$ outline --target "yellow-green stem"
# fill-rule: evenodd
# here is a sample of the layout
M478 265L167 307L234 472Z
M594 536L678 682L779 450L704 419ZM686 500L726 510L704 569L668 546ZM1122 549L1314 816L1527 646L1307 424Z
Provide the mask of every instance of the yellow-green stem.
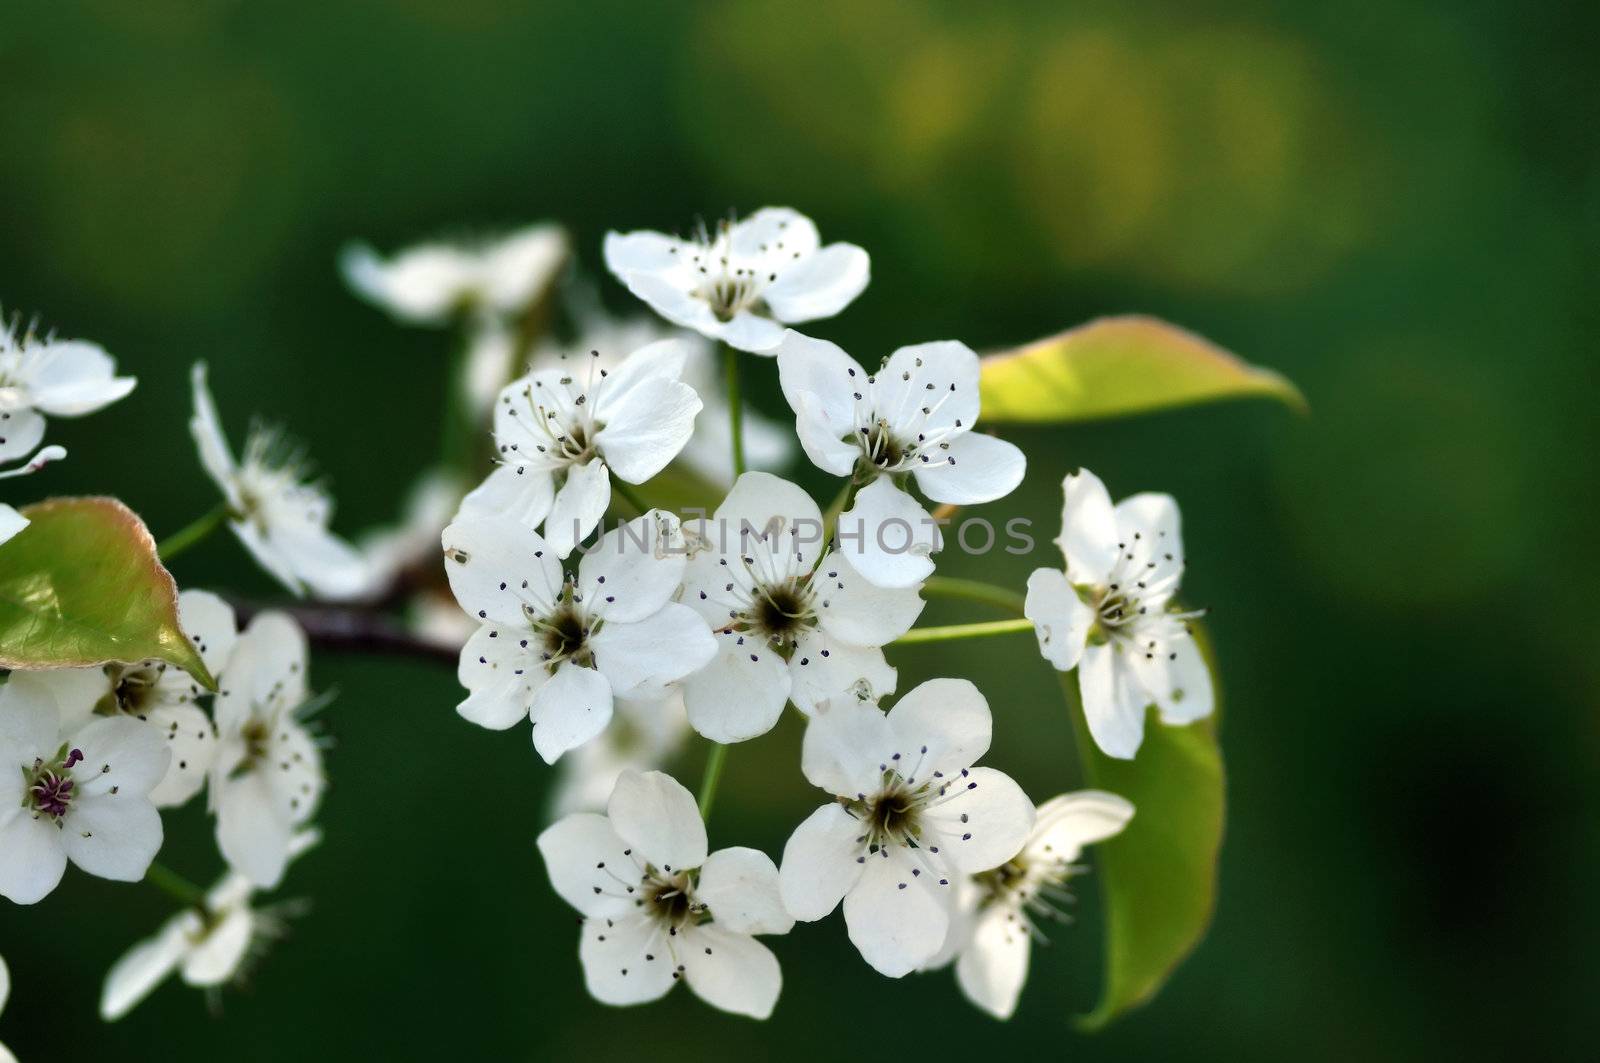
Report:
M950 641L1030 631L1034 628L1032 622L1024 618L1020 619L918 628L911 629L894 642L898 645Z
M230 507L224 502L183 528L160 541L157 546L157 554L161 561L167 562L207 537L230 516Z

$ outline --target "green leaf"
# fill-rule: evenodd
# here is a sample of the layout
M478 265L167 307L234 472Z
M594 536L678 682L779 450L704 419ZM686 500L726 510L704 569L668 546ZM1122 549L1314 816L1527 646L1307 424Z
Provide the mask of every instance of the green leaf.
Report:
M138 516L117 500L109 498L65 498L46 501L21 510L32 523L0 548L0 668L29 669L95 666L114 661L129 663L158 658L182 669L211 691L217 685L178 623L176 583L157 558L155 542Z
M1308 406L1295 385L1274 371L1250 365L1199 336L1150 316L1107 317L1007 352L992 354L983 358L981 382L982 416L985 422L1063 423L1117 417L1191 404L1249 397L1272 397L1303 413Z
M1100 1003L1076 1022L1085 1031L1099 1030L1123 1012L1149 1001L1201 939L1211 923L1216 893L1218 858L1224 830L1225 783L1222 758L1215 731L1215 716L1184 727L1166 726L1151 709L1142 744L1135 760L1116 760L1101 753L1088 733L1081 708L1076 675L1062 675L1087 785L1123 796L1135 805L1135 816L1121 835L1095 846L1093 858L1105 916L1105 972Z

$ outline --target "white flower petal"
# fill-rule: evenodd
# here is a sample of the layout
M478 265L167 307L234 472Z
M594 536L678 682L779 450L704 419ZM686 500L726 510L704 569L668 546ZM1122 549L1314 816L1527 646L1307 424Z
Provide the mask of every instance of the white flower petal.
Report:
M919 465L913 471L918 486L928 498L941 503L965 505L989 502L1009 494L1022 482L1027 462L1022 451L1010 442L979 433L968 432L950 441L948 448L935 456L931 462Z
M702 866L696 890L696 898L709 907L716 925L738 934L786 934L793 927L794 919L783 905L777 867L765 853L747 847L730 847L710 854Z
M625 771L619 777L607 806L607 814L616 833L656 868L669 872L699 868L707 860L707 833L693 795L672 777L658 771L643 772Z
M610 622L629 623L643 620L657 613L671 598L682 580L686 562L676 516L660 510L653 510L611 530L584 553L578 568L578 589L587 611Z
M814 223L808 218L794 209L786 207L763 207L733 225L728 235L729 246L734 254L742 258L760 255L770 248L777 250L797 261L802 261L817 250L820 244L820 238Z
M458 680L470 693L456 708L463 718L489 729L502 730L509 728L528 716L534 693L548 678L539 662L538 647L526 626L508 628L489 622L479 627L462 649L458 665Z
M1028 972L1030 949L1029 933L1014 906L996 903L979 914L969 943L957 960L956 975L959 986L971 1002L998 1019L1007 1019L1013 1014Z
M924 766L916 773L925 780L933 771L952 778L976 762L988 750L992 736L992 716L986 700L976 686L966 679L938 678L923 682L901 697L886 717L894 732L895 749L913 764L920 762Z
M997 867L1020 852L1034 825L1035 807L1011 777L994 769L977 767L956 776L947 783L949 797L924 814L925 830L940 837L940 854L962 872L977 873Z
M149 799L159 808L180 806L192 798L204 784L218 751L218 742L214 726L206 713L192 703L176 703L155 707L146 717L147 724L164 740L170 753L167 770L161 780L149 793Z
M815 714L808 723L802 745L801 772L814 785L832 794L853 799L876 791L889 758L896 750L896 733L888 718L873 704L850 697L838 700Z
M479 276L478 265L471 256L459 249L439 244L424 244L407 250L385 263L371 248L364 245L351 245L340 256L341 271L351 288L371 302L387 310L400 320L412 323L441 323L457 310Z
M704 622L692 609L675 603L668 603L654 614L636 623L607 622L588 642L595 654L596 667L607 677L618 697L641 698L659 698L665 696L668 684L682 679L706 666L717 653L717 642Z
M654 272L672 268L682 261L684 242L657 232L641 230L628 233L608 232L603 241L603 255L607 269L620 279L626 274L637 271Z
M188 985L202 987L222 985L233 978L246 958L255 928L255 914L248 906L228 910L204 935L183 960L180 967L181 978Z
M187 912L168 921L157 934L134 945L111 968L103 987L99 1005L101 1018L106 1022L116 1021L129 1012L173 972L189 948L188 931L198 929L199 917Z
M191 434L196 443L203 468L222 490L230 504L238 504L237 489L233 481L237 467L222 429L219 416L207 383L207 368L205 362L196 362L192 368L191 377L194 411L189 424Z
M789 668L791 680L790 697L797 709L809 716L815 714L820 706L842 699L873 701L894 691L897 680L897 670L888 664L881 648L853 646L813 629L800 636L791 654Z
M484 296L489 305L503 314L514 315L526 310L531 302L547 288L569 256L569 245L565 230L556 224L538 224L514 231L483 251L478 273Z
M608 467L601 459L594 459L584 464L570 468L565 481L556 493L551 511L545 523L546 540L559 558L564 558L595 529L610 504L611 491Z
M800 396L796 410L796 432L806 455L818 468L837 476L849 476L861 454L859 447L851 440L843 437L849 430L843 433L830 424L819 410L820 400L808 393Z
M562 818L538 835L537 843L553 888L560 897L585 916L633 911L630 887L636 888L643 878L640 862L631 857L628 844L620 838L607 817L592 813L578 813Z
M546 763L554 763L563 753L588 741L600 733L610 721L613 710L613 690L603 675L593 669L568 663L559 667L555 673L534 695L530 713L533 724L533 745Z
M62 879L67 860L60 829L51 821L11 806L0 812L0 894L17 904L34 904L53 891ZM15 774L16 768L8 768L8 773Z
M865 250L853 244L835 243L805 257L783 272L763 293L763 298L777 321L796 323L831 317L843 310L865 289L870 279L870 260Z
M777 959L767 947L748 935L732 932L718 924L687 927L681 934L680 957L685 969L685 979L694 993L707 1003L726 1012L762 1019L770 1017L781 990L781 972Z
M98 718L74 732L67 743L82 752L82 764L73 770L76 796L109 794L115 789L122 797L143 798L164 778L170 757L164 738L144 722L125 716Z
M785 578L809 570L818 556L822 535L822 515L814 500L797 485L771 474L759 471L742 474L715 512L713 525L709 530L716 551L732 558L743 556L756 549L766 549L779 563L773 574Z
M62 827L62 843L71 861L86 872L107 879L132 882L143 878L163 839L162 820L149 800L132 792L119 793L85 794L75 795Z
M14 507L4 503L0 503L0 544L4 543L24 529L29 523L28 519L23 517Z
M711 336L721 336L725 326L717 318L709 304L695 295L687 277L675 277L667 274L637 271L618 274L631 292L664 318L678 325Z
M1078 667L1079 685L1087 726L1098 747L1109 757L1132 760L1142 742L1146 708L1150 701L1134 688L1129 670L1117 661L1117 650L1112 644L1087 646Z
M1060 795L1039 806L1033 831L1025 849L1037 858L1068 863L1077 860L1084 846L1110 838L1121 832L1134 815L1133 803L1117 795L1101 791L1086 790Z
M213 780L211 792L216 814L216 839L220 850L230 866L244 875L259 888L270 889L279 883L287 863L292 824L280 812L276 796L261 771L249 771L235 779Z
M684 699L690 722L697 732L715 742L727 743L740 742L764 734L776 724L788 699L791 682L789 665L765 643L731 632L716 635L717 652L710 662L684 680Z
M857 573L848 557L836 552L825 558L813 581L817 591L817 612L821 627L836 639L859 646L883 646L902 636L913 625L925 606L919 587L885 588L876 586Z
M719 337L731 347L741 351L772 356L776 347L782 342L785 331L784 326L770 319L747 310L742 310L718 330Z
M880 477L859 491L852 508L841 516L835 530L836 549L847 558L858 573L875 585L888 588L906 588L918 585L933 573L934 565L931 556L942 544L937 525L929 514L908 494L898 488L886 477Z
M537 528L548 516L553 505L555 491L553 478L547 471L515 461L507 461L494 469L479 486L467 494L462 500L455 519L459 522L467 519L483 517L509 518L531 529Z
M0 689L0 753L19 764L37 757L54 755L62 728L55 693L51 685L64 670L37 673L18 670ZM0 764L0 785L12 782L11 776L15 774L7 764ZM91 670L69 670L80 674Z
M1114 511L1120 540L1135 549L1141 559L1153 563L1144 573L1144 580L1150 584L1181 572L1184 557L1180 514L1177 502L1168 494L1145 492L1133 495L1116 504ZM1141 550L1132 544L1142 544Z
M72 732L92 721L97 702L110 692L109 680L103 667L13 671L5 686L0 687L0 714L4 714L5 706L23 699L53 706L58 712L47 725L36 716L37 733L43 743L34 753L54 752L57 726L61 732Z
M596 420L605 425L618 419L617 409L622 406L640 409L632 399L638 389L649 382L677 382L683 379L688 360L694 348L689 339L679 336L654 340L636 347L611 368L605 368L604 385L596 389ZM608 355L614 357L622 352L591 348L599 351L599 366L604 366Z
M45 418L31 408L24 407L16 409L0 411L0 463L20 459L32 453L44 438L46 424Z
M345 600L359 595L371 584L365 557L352 545L326 528L321 519L307 518L290 521L279 521L273 526L270 536L297 578L307 586L316 597L331 600Z
M791 329L787 331L776 350L782 391L790 406L799 415L803 396L809 396L813 404L813 412L835 438L849 435L856 428L855 411L859 400L854 397L867 392L866 371L836 344L806 336Z
M122 398L132 391L136 383L134 378L116 377L114 360L99 345L83 341L49 341L34 353L36 367L26 381L32 405L41 412L53 416L76 416L93 412Z
M919 968L938 952L949 926L947 887L938 886L906 847L892 844L867 857L862 876L845 897L843 906L849 937L867 963L887 977L897 978Z
M665 930L658 922L641 914L631 912L613 919L599 916L586 919L582 930L579 953L588 991L600 1002L613 1005L631 1005L659 999L673 987L676 964L672 956L671 943Z
M1063 481L1064 498L1061 535L1055 540L1065 554L1067 578L1076 585L1099 585L1104 583L1117 559L1120 541L1115 512L1104 484L1089 470L1081 469L1066 476Z
M527 626L524 604L531 604L540 615L549 612L565 581L557 554L537 533L513 519L484 517L463 519L446 527L442 534L446 574L457 603L476 618L519 628Z
M1189 637L1181 636L1151 648L1144 646L1134 646L1125 653L1124 660L1129 662L1139 685L1159 708L1163 722L1172 725L1183 725L1210 715L1214 707L1214 694L1209 670L1194 640Z
M1041 654L1059 671L1069 671L1077 666L1085 648L1087 638L1096 618L1096 611L1081 600L1062 571L1040 567L1029 576L1023 614L1033 623Z
M819 808L797 827L786 844L779 873L780 892L785 909L798 921L816 921L828 915L860 879L864 868L861 824L836 803L830 803Z
M969 430L979 416L979 358L968 346L956 341L936 341L903 347L896 350L873 377L876 412L897 427L916 425L917 431L927 433Z
M217 595L204 590L185 590L178 598L180 625L213 675L221 672L231 654L238 637L236 617L233 608Z
M654 476L679 454L693 433L695 418L702 408L702 402L694 389L679 381L656 378L641 383L620 400L611 404L608 421L595 437L596 445L615 474L628 483L642 483Z

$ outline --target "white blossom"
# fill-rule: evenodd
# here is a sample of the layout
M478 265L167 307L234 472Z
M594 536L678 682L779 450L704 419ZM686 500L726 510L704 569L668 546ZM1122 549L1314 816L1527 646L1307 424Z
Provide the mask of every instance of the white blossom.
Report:
M1065 887L1068 880L1087 869L1076 863L1084 846L1118 835L1132 817L1135 809L1125 798L1099 791L1082 791L1056 796L1038 807L1033 830L1019 852L997 868L963 880L944 949L926 966L937 967L955 960L957 982L970 1001L998 1019L1012 1016L1028 972L1032 939L1047 940L1039 920L1071 921L1064 908L1074 900Z
M19 318L13 318L9 326L0 320L0 464L15 462L36 449L42 441L47 417L75 417L94 412L126 396L136 385L136 378L115 376L115 362L100 345L83 341L36 337L31 327L24 329Z
M676 518L662 511L652 511L605 534L582 558L574 577L566 577L554 552L535 531L508 517L465 518L445 528L443 540L446 573L457 600L481 625L462 650L457 676L469 694L457 709L465 719L493 729L507 729L525 717L532 718L534 747L548 763L597 736L611 720L615 697L646 700L664 698L669 685L707 664L717 649L706 624L688 607L670 601L681 581L685 560Z
M246 876L231 870L205 895L205 916L191 908L172 916L154 936L134 944L110 969L103 987L99 1005L101 1018L109 1022L122 1018L176 971L185 984L214 991L228 982L239 980L272 941L285 933L284 917L294 905L254 906L255 887ZM292 837L288 855L292 860L316 844L321 837L317 830L301 831Z
M45 690L8 683L0 689L0 894L19 904L33 904L55 890L69 860L90 874L119 881L137 881L142 878L164 838L160 816L148 795L165 775L170 754L156 730L126 717L98 719L64 733L56 704Z
M719 371L716 346L699 334L668 328L652 318L617 319L594 311L581 317L579 334L569 349L599 352L598 367L614 372L623 354L663 340L676 339L686 347L681 379L698 394L703 406L695 421L694 432L680 453L677 460L701 478L725 489L734 481L731 453L731 420L725 384ZM743 411L742 431L746 463L754 469L776 469L788 463L794 450L793 434L758 412L747 408ZM557 368L567 347L550 340L538 344L530 361L533 369Z
M277 430L257 427L248 435L241 463L234 461L208 388L205 363L197 363L192 372L194 411L190 425L204 469L221 489L230 511L229 525L259 564L296 595L309 591L324 598L347 598L361 594L369 582L362 556L347 542L331 533L327 526L332 514L332 501L322 488L305 480L305 463Z
M791 208L763 208L741 222L723 222L712 232L687 241L656 232L607 233L603 249L607 268L636 295L667 320L744 351L770 353L783 337L784 325L830 317L841 311L867 286L870 270L867 252L853 244L839 243L822 246L815 224Z
M32 474L51 462L60 460L66 456L65 448L53 445L42 448L23 464L11 469L0 469L0 479L4 479ZM10 505L0 502L0 544L4 543L25 528L30 522Z
M216 817L216 840L227 863L261 889L278 884L288 860L294 835L314 814L326 785L320 750L300 717L309 702L307 641L303 632L287 614L265 611L254 618L238 639L213 708L219 741L209 786L209 800Z
M701 404L693 389L680 381L687 349L679 340L652 343L631 353L612 371L600 367L597 353L586 354L560 368L535 370L505 388L496 404L494 434L500 465L463 502L458 517L506 516L534 529L543 523L547 543L563 558L596 527L611 501L611 475L629 483L642 483L659 473L681 450L691 435Z
M778 873L769 857L753 849L736 847L709 853L704 823L689 792L665 773L627 771L619 778L604 815L581 813L564 818L540 834L538 845L555 891L583 915L579 954L589 992L604 1004L627 1005L657 1000L682 978L703 1001L723 1010L760 1019L770 1016L782 986L778 959L752 935L787 933L794 925L779 896Z
M551 820L577 812L603 811L619 777L627 770L649 771L663 768L681 749L691 732L681 690L672 689L661 699L643 701L616 698L612 723L595 739L571 751L561 759L550 799Z
M796 431L809 458L826 472L870 480L838 523L839 541L862 574L879 586L906 587L924 579L934 570L930 556L940 542L933 518L895 482L908 474L929 500L961 506L992 501L1010 493L1023 479L1026 458L1011 443L972 431L979 414L979 359L969 347L951 340L900 347L871 375L837 345L788 331L776 350L783 392L796 416Z
M569 248L566 232L555 224L529 226L490 241L422 244L406 250L386 261L366 244L351 245L341 254L341 270L351 289L404 322L420 324L441 324L460 314L515 315L525 310L555 279L567 261Z
M98 718L124 717L138 721L155 731L172 752L165 775L148 796L158 808L185 804L203 786L217 751L216 732L208 715L195 702L206 692L189 674L163 661L148 660L133 664L111 663L98 667L14 672L7 686L20 691L38 691L52 699L60 711L62 728L69 732ZM213 676L221 680L237 636L233 609L214 594L191 589L179 595L179 623Z
M822 551L822 513L800 487L767 473L753 472L742 475L712 518L696 535L703 544L685 569L683 600L702 614L717 636L718 655L703 669L683 681L690 723L702 734L717 742L740 742L766 732L775 724L788 700L809 715L820 702L847 693L873 700L896 689L896 670L887 664L881 647L907 632L923 608L918 586L883 590L862 578L842 553Z
M1019 850L1034 823L1034 807L1015 782L997 770L971 766L989 747L992 723L987 702L968 680L936 678L910 690L886 716L873 704L846 697L828 706L810 720L803 743L802 769L807 779L838 799L818 809L796 829L785 847L780 874L783 902L795 919L811 921L827 916L842 899L849 936L867 962L886 976L901 977L935 957L948 933L955 880L1000 866Z
M10 973L2 955L0 957L0 1013L3 1013L10 992ZM16 1058L6 1047L3 1043L0 1043L0 1063L16 1063Z
M1166 724L1183 725L1207 716L1214 710L1210 673L1186 623L1200 613L1179 611L1173 600L1185 568L1177 503L1167 494L1137 493L1114 506L1104 485L1092 472L1081 470L1064 478L1063 530L1056 541L1066 560L1065 571L1041 568L1030 575L1024 612L1034 623L1042 654L1061 672L1076 667L1086 721L1097 746L1109 757L1132 759L1142 742L1147 707L1154 702Z

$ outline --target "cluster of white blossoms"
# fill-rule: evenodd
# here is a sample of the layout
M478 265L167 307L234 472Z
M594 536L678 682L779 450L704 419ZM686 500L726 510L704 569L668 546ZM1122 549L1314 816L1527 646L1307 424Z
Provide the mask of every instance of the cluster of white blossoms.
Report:
M70 863L103 879L154 882L184 907L113 966L100 999L104 1018L120 1018L171 975L210 992L240 976L297 906L257 901L322 834L313 823L326 787L304 628L332 612L354 624L412 595L413 647L457 649L462 718L497 731L528 721L536 755L561 769L538 845L555 892L580 912L578 955L590 994L615 1006L655 1001L681 980L712 1007L760 1019L772 1014L782 990L780 960L762 940L841 911L848 937L869 967L891 978L953 965L958 986L976 1006L1001 1019L1014 1013L1044 921L1063 918L1086 846L1117 836L1136 814L1124 797L1086 789L1036 804L1008 774L984 764L994 723L987 698L966 678L929 678L904 692L888 651L897 643L1033 630L1045 660L1076 675L1089 735L1104 756L1134 758L1152 705L1165 725L1188 724L1213 712L1210 670L1176 596L1184 565L1178 506L1168 495L1141 493L1117 503L1086 469L1064 479L1060 568L1039 568L1028 580L1022 620L914 630L928 597L953 586L934 574L949 514L1010 495L1027 472L1023 451L981 429L979 355L953 339L900 346L873 368L791 326L836 315L866 289L868 253L850 243L823 244L812 221L788 208L767 208L686 241L649 231L606 235L602 257L615 278L669 324L608 318L593 305L568 306L572 346L548 337L557 280L573 257L564 230L546 224L474 244L431 243L385 260L362 246L345 252L343 271L356 291L406 323L460 325L466 356L453 368L444 420L469 426L420 477L403 522L352 545L331 530L332 497L278 429L253 427L237 457L224 434L203 363L193 367L191 435L221 503L157 549L162 563L223 524L288 593L351 604L290 612L239 607L199 589L177 595L177 622L217 687L160 659L0 672L0 896L26 906L54 892ZM85 415L134 388L97 345L38 337L15 322L0 331L0 479L34 471L65 452L42 444L46 417ZM797 767L824 799L790 831L779 861L745 846L710 850L706 825L729 746L766 736L792 705L804 734ZM205 891L157 863L165 813L202 795L226 873ZM742 351L770 357L795 430L744 410L738 387ZM661 770L695 733L710 742L698 797ZM801 451L838 489L826 506L778 471ZM717 494L710 511L675 512L672 470ZM28 521L0 504L0 550ZM10 980L0 961L0 1005Z
M1018 447L980 431L979 356L955 340L902 346L871 371L836 346L786 327L836 314L866 287L867 253L849 244L822 245L814 224L792 210L770 208L689 241L644 231L606 237L604 261L626 288L691 337L642 328L585 328L575 354L539 345L525 373L502 386L493 404L494 471L465 497L442 537L444 568L456 600L476 626L459 655L463 718L499 730L529 718L538 755L569 768L539 844L555 891L582 914L579 956L590 993L610 1005L654 1001L681 979L713 1007L762 1019L772 1012L782 987L778 959L755 935L780 934L842 906L849 937L869 965L890 978L953 963L964 994L998 1018L1014 1011L1042 920L1061 916L1084 846L1119 833L1135 812L1123 798L1090 790L1035 804L1008 775L978 763L990 746L992 716L984 696L966 679L931 679L900 696L886 649L913 629L936 563L941 514L1003 498L1022 482L1027 462ZM1078 666L1093 736L1108 755L1131 756L1149 703L1175 724L1209 712L1209 677L1172 599L1181 565L1175 505L1163 496L1137 496L1117 507L1078 488L1091 474L1068 477L1063 572L1039 571L1030 582L1027 609L1046 659L1064 671ZM727 745L766 735L790 705L807 721L799 769L829 799L793 831L780 862L744 847L708 853L705 821ZM743 467L737 390L722 400L703 371L713 341L774 358L800 447L818 469L844 481L827 508L793 481ZM719 455L692 463L727 491L713 511L680 517L650 502L654 478L699 441L708 410ZM682 743L685 724L713 744L700 800L660 769ZM762 461L781 462L786 443L766 442L771 426L756 422ZM634 515L605 531L607 512Z
M278 886L288 862L299 850L325 787L321 753L304 717L315 704L307 685L307 643L301 629L284 613L264 612L239 632L232 608L210 592L190 590L179 595L180 625L220 687L210 696L190 675L162 661L14 672L0 689L0 895L18 904L34 904L56 889L69 861L89 874L124 882L168 873L151 867L163 840L162 811L186 805L204 790L219 850L232 871L212 895L198 898L163 931L161 943L137 946L113 972L103 1009L108 1019L121 1015L180 963L190 984L217 985L236 976L248 952L271 934L274 923L249 916L249 892Z

